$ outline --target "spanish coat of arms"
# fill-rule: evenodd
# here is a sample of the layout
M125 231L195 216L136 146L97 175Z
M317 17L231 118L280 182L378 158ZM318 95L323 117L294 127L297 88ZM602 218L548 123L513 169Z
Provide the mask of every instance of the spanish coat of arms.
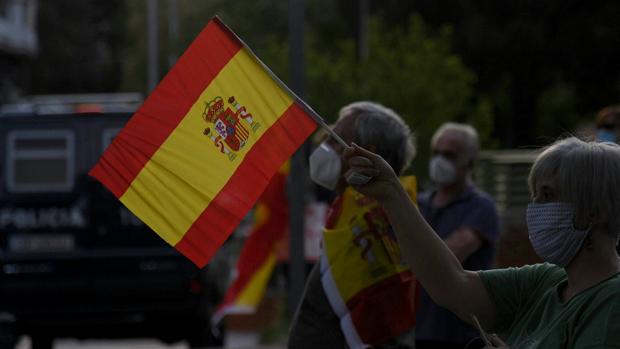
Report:
M245 107L240 105L236 100L234 96L229 97L226 106L222 97L218 96L206 103L202 116L207 125L204 130L203 134L209 137L222 153L226 154L231 161L236 158L236 152L243 148L250 136L258 130L261 124L253 120L252 114L247 111Z

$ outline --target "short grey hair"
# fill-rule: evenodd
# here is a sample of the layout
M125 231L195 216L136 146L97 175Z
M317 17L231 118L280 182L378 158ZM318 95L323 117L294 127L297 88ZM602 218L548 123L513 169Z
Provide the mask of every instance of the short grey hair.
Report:
M536 181L543 178L551 180L557 187L560 201L573 205L574 223L577 228L582 228L590 225L592 218L597 217L599 222L612 237L617 237L620 230L620 146L613 143L586 142L574 137L570 137L555 142L544 150L536 159L530 171L528 183L532 197L536 195Z
M452 122L445 122L434 133L431 140L431 148L434 149L440 137L442 136L447 132L454 132L462 135L465 142L467 160L475 163L478 159L480 148L478 132L471 125Z
M376 153L382 156L391 166L397 174L401 174L408 168L416 153L416 149L414 144L415 138L409 127L395 111L376 102L364 101L349 104L342 108L339 113L339 120L349 115L355 115L353 135L353 141L361 146L372 145L376 147Z

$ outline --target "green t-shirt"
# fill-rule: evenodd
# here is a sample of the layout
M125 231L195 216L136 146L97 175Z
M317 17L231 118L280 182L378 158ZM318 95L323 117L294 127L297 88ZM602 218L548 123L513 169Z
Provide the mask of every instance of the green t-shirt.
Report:
M560 291L566 286L567 278L564 269L547 263L514 268L480 271L479 274L495 306L497 327L490 330L505 334L504 339L511 349L530 348L550 349L561 348L620 348L620 274L615 275L581 292L565 303L561 302Z

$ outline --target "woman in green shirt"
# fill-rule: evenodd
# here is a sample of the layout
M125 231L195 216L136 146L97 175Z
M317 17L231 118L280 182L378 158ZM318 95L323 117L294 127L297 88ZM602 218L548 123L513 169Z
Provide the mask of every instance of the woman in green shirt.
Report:
M477 317L486 330L501 333L501 337L491 336L492 348L620 348L620 259L615 249L620 231L620 146L610 143L590 143L571 137L554 143L539 155L530 172L529 184L533 199L527 210L527 217L530 240L536 252L546 263L515 268L480 271L464 271L458 260L427 224L409 198L389 165L379 156L355 145L344 152L349 169L344 178L354 172L373 177L368 184L354 187L360 192L381 202L397 235L403 255L418 279L436 303L451 310L464 320L474 324L473 316Z

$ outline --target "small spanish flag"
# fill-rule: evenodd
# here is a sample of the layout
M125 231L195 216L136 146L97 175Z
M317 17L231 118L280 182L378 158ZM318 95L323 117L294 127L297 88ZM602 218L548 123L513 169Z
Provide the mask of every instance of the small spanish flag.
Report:
M323 124L322 119L288 89L219 18L215 17L207 25L113 141L89 174L106 186L123 204L167 242L201 267L206 264L258 199L274 174L316 128L316 122Z
M288 200L286 194L286 184L289 171L289 162L286 162L272 178L259 200L253 213L254 219L253 227L245 240L237 262L235 276L227 291L221 304L217 307L212 319L212 323L217 323L227 314L250 314L255 313L259 306L276 265L279 250L288 233L289 213Z

